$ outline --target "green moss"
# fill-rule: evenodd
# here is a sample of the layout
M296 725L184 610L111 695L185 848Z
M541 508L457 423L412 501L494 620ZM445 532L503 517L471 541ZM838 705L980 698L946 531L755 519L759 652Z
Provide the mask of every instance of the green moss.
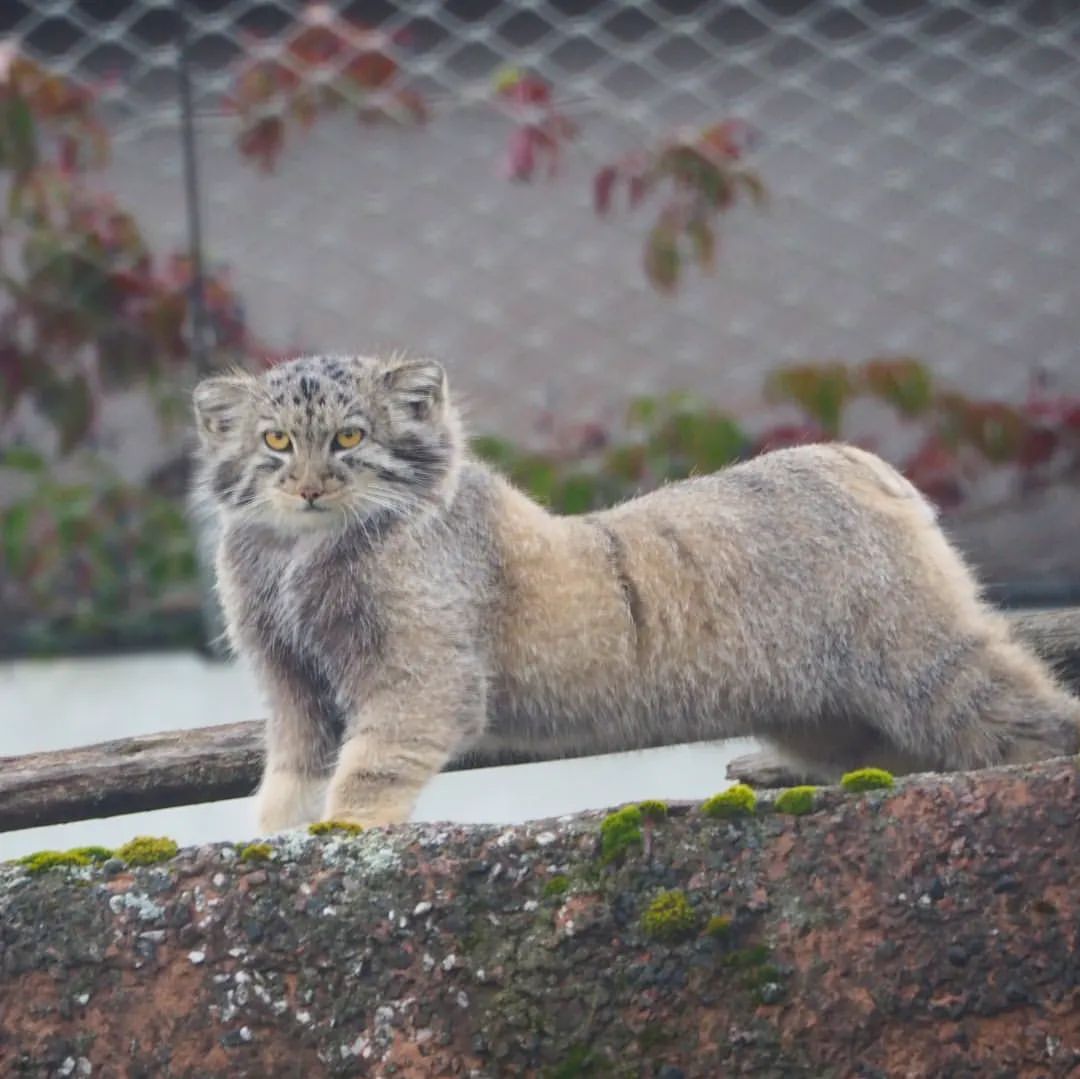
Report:
M666 819L668 812L668 808L665 802L658 800L647 800L638 804L637 808L644 819L656 822Z
M362 826L352 822L340 820L328 820L314 823L308 826L308 832L315 836L322 836L336 833L350 835L359 835L363 830Z
M627 806L608 815L601 824L601 859L606 864L618 858L632 848L642 846L642 814L638 806Z
M731 934L732 926L732 918L724 915L713 915L707 922L705 931L707 935L714 938L721 939L727 938Z
M569 890L571 883L569 878L561 874L553 876L546 881L543 890L544 897L555 897L563 895Z
M769 957L769 948L763 944L758 944L745 949L729 952L723 959L723 966L737 970L746 971L762 967Z
M782 791L775 799L774 808L777 812L792 815L804 815L813 811L816 790L815 786L796 786Z
M859 792L880 789L888 789L894 786L894 777L890 772L876 768L862 768L843 775L840 782L842 788L849 792Z
M674 1040L675 1036L674 1032L662 1023L653 1021L645 1024L641 1029L637 1037L638 1048L643 1053L648 1054L669 1044Z
M114 851L108 848L97 845L90 845L81 847L74 848L70 853L76 853L84 855L93 863L102 863L114 856Z
M783 994L783 984L782 977L778 969L770 964L764 964L744 974L742 978L743 987L750 991L754 1002L761 1004L775 1004L780 1000Z
M87 855L76 849L68 851L44 850L27 855L17 859L17 863L23 866L29 873L34 874L42 873L50 869L62 867L83 867L91 864L91 858Z
M269 843L261 842L259 843L252 843L245 846L239 851L239 858L244 861L255 862L268 860L272 857L273 849Z
M656 939L668 941L677 940L690 934L696 925L697 917L686 896L682 891L673 890L664 892L654 899L642 916L642 928L647 935Z
M765 944L758 944L745 949L730 952L723 956L722 961L723 966L737 973L737 979L742 988L750 992L756 1003L776 1003L783 991L783 976L778 968L769 962L770 950Z
M115 851L115 856L133 866L151 865L168 860L178 853L178 844L169 837L136 836Z
M569 1049L568 1053L561 1063L547 1072L548 1079L578 1079L599 1074L600 1062L594 1052L585 1045L577 1044Z
M752 814L756 807L756 794L750 787L743 784L735 784L730 788L711 797L704 801L701 806L702 813L711 818L725 819Z
M55 867L82 867L97 863L101 863L113 856L114 852L104 846L90 845L70 849L66 851L44 850L18 858L15 863L22 865L31 873L39 873Z

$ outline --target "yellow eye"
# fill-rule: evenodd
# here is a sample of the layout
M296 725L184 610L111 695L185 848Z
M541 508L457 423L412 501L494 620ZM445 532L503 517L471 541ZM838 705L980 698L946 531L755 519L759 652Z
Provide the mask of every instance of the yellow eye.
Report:
M338 449L348 450L354 448L360 444L364 437L364 431L358 428L346 428L341 430L335 435L334 442L334 447Z
M280 431L269 431L264 434L264 441L269 448L277 452L285 452L291 450L292 446L292 442L288 435Z

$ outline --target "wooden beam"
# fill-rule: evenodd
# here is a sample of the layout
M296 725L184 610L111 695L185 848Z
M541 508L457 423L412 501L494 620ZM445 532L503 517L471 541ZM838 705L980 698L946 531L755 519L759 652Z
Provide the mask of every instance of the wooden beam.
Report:
M262 763L261 722L253 721L211 727L163 732L70 749L0 759L0 832L38 826L247 796L255 789Z
M261 742L262 721L249 721L210 727L164 732L60 751L0 758L0 832L52 824L243 797L253 793L259 778L263 756ZM1076 692L1080 692L1080 607L1060 610L1008 614L1018 636L1031 645ZM450 763L446 771L556 759L540 750L535 753L491 753L478 751ZM636 743L623 749L649 748Z

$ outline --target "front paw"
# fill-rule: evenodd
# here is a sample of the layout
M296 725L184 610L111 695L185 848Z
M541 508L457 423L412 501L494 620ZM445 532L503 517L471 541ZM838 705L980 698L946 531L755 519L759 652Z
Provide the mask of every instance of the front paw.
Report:
M402 823L408 820L412 804L401 801L367 802L359 804L345 800L337 793L331 790L325 802L320 823L327 826L338 824L355 827L364 830Z
M256 813L259 829L262 834L269 834L303 826L318 819L318 811L324 788L324 783L311 777L289 772L272 772L264 775L256 796Z

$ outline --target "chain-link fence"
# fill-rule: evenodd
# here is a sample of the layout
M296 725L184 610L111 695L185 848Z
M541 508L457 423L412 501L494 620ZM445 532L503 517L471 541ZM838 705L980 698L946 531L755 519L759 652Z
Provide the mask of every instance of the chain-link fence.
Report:
M1080 8L1066 0L801 2L797 0L583 2L266 3L255 0L8 0L0 19L2 34L40 64L96 86L113 154L94 179L135 216L155 251L187 250L192 240L177 79L179 29L186 23L198 158L203 257L208 274L227 273L251 333L272 349L364 350L392 345L444 357L477 430L542 445L575 420L617 425L632 398L688 389L741 418L772 415L762 401L766 375L784 365L902 356L918 358L945 390L1025 407L1059 410L1055 439L1080 418L1077 347L1080 220L1071 211L1080 174ZM764 209L743 198L718 216L711 273L685 250L677 289L657 287L667 270L645 262L650 230L663 224L666 196L653 190L637 208L595 212L603 167L655 147L674 132L729 120L745 123L754 134L744 158L769 189ZM956 511L958 533L993 580L1080 581L1076 485L1055 482L1077 462L1071 458L1033 494L1007 466L985 481L965 532L963 506ZM167 445L127 405L117 411L112 453L144 469L167 460ZM309 99L281 129L262 122L303 90L345 75L363 100L331 112ZM904 406L881 446L897 459L918 449ZM852 405L852 438L878 436L881 417L862 398Z

